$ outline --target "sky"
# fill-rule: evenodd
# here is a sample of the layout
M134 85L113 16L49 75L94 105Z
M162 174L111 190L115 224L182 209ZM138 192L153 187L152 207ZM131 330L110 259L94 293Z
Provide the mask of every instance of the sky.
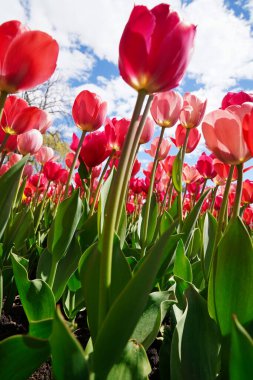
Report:
M121 79L118 70L118 48L121 35L134 4L142 4L150 8L162 2L154 0L143 1L135 0L46 0L0 0L0 23L13 19L19 20L27 25L31 30L42 30L53 36L60 45L60 50L56 74L60 80L59 97L68 99L68 105L66 111L70 112L75 96L81 91L85 89L95 92L108 102L108 116L130 117L136 97L136 92ZM184 20L197 25L197 31L193 55L185 76L177 90L182 94L189 91L194 93L203 99L207 98L207 113L219 107L223 96L229 91L245 91L253 94L253 0L240 0L236 1L218 0L172 0L168 3L177 11ZM62 120L55 120L54 128L58 129L64 139L69 140L73 132L77 132L75 125L68 125ZM203 138L196 151L191 154L190 162L196 160L200 153L205 148ZM149 160L148 155L142 152L140 156L141 161L146 165ZM167 136L174 135L175 128L167 130ZM157 127L156 134L160 133Z

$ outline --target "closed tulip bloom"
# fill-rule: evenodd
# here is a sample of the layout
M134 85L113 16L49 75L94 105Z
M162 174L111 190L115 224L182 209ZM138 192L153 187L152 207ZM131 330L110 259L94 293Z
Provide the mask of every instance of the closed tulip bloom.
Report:
M246 102L252 102L253 100L253 95L242 91L238 92L228 92L224 97L222 101L221 108L221 109L225 109L230 106L233 105L240 105Z
M13 166L14 165L22 159L24 157L21 155L16 153L12 153L9 157L9 162L10 166Z
M7 21L0 25L0 90L9 93L13 93L21 90L25 90L36 86L49 79L55 70L59 49L57 42L49 35L40 31L31 31L26 28L18 21Z
M38 151L41 147L43 142L43 138L41 133L37 130L36 129L32 129L20 135L18 135L17 141L17 145L19 152L23 155L30 154L32 155L38 152Z
M139 143L141 144L145 144L149 142L153 136L154 134L154 124L153 120L149 117L147 117L145 122L143 128ZM139 122L141 119L141 115L139 118Z
M73 162L75 155L73 152L70 152L66 154L65 159L65 163L68 168L71 168L71 166ZM80 163L78 159L77 160L75 165L75 169L77 169L79 167Z
M202 100L193 94L189 93L185 93L183 99L183 107L180 113L180 117L179 117L181 125L185 128L190 128L188 129L194 128L198 126L202 120L206 109L207 100Z
M154 120L159 126L166 128L174 126L178 120L180 112L182 108L183 104L183 100L182 96L178 93L174 91L168 91L155 95L151 107L151 113Z
M39 150L35 155L35 157L36 161L42 165L43 165L47 162L53 160L55 157L54 150L50 147L46 146L42 146Z
M177 156L168 156L162 163L164 170L167 176L170 177L172 176L172 170L174 161L176 157Z
M39 130L42 134L46 134L45 133L51 125L52 123L50 116L46 111L34 106L30 107L24 112L26 117L29 121L29 125L32 125L32 128L35 129Z
M194 25L183 23L176 12L172 12L168 4L160 4L150 10L144 6L136 6L134 7L121 37L119 48L119 68L122 78L132 87L138 91L144 89L148 94L169 90L177 86L185 73L192 51L196 27Z
M49 162L46 162L43 168L43 172L48 181L57 181L60 177L62 173L62 167L61 165L57 163L52 161L47 161Z
M28 178L28 179L32 176L33 172L33 165L29 164L26 164L24 167L23 176L22 174L23 178Z
M189 166L189 165L185 163L183 166L183 181L188 184L193 183L201 179L201 175L200 174L196 168L195 166Z
M246 143L250 151L252 156L253 156L253 108L250 113L245 115L244 119L243 120L243 136Z
M171 143L166 139L162 139L158 154L158 160L164 160L167 156L171 147ZM156 137L152 142L149 150L147 149L144 151L152 157L154 158L155 157L158 144L159 140L159 137Z
M112 151L112 150L119 151L122 149L129 127L130 123L130 120L125 118L119 119L113 118L112 120L108 119L107 120L105 127L105 134L107 138L107 141L108 149Z
M242 193L242 203L245 204L249 204L253 203L253 181L252 181L248 179L243 182Z
M191 153L197 146L200 140L201 136L201 135L197 128L190 129L189 136L186 148L186 153ZM176 147L181 148L183 145L185 140L186 134L186 128L185 128L181 126L183 125L179 124L176 129L175 138L171 138L171 140L175 145Z
M109 156L110 152L107 148L107 138L104 131L98 131L90 134L86 136L83 142L82 149L81 147L80 157L86 165L90 168L96 166L100 164Z
M199 158L196 164L196 167L199 172L203 178L208 179L214 178L216 175L217 174L214 168L213 159L213 158L209 156L208 157L204 151Z
M89 131L87 132L95 131L103 125L105 121L107 110L107 103L102 101L100 97L96 94L86 90L84 90L77 96L74 102L72 109L72 115L76 125L83 131Z
M243 105L231 106L224 110L219 109L208 114L203 121L202 128L207 147L216 155L216 157L225 163L237 165L246 161L252 156L243 137L243 120L246 114L250 114L253 107L253 104L249 103L244 103Z

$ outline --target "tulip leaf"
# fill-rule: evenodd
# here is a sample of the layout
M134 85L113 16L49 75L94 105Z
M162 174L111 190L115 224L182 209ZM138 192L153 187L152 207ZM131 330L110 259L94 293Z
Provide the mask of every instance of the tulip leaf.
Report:
M215 318L220 328L222 335L226 335L230 333L232 328L232 315L235 314L242 324L253 321L253 284L252 280L253 276L253 249L251 239L241 219L238 217L231 220L218 246L218 249L213 261L212 271L209 279L208 298L208 306L210 315Z
M97 225L97 213L94 213L93 215L83 222L80 230L78 231L79 241L82 251L83 252L91 245L95 242L96 239L98 234Z
M169 308L172 304L176 302L174 294L168 291L161 292L155 292L150 294L148 298L148 302L143 313L142 314L132 335L132 339L143 345L143 347L147 350L148 348L156 338L162 322Z
M239 322L234 315L232 326L231 350L230 357L230 380L248 380L253 378L253 339L249 336L247 332Z
M47 360L50 354L50 347L48 341L36 338L29 336L21 335L17 335L8 338L0 342L0 376L1 380L25 380L29 378L32 374L43 362Z
M177 324L173 334L171 350L171 378L174 380L184 380L189 378L192 380L213 380L216 376L219 347L219 337L217 327L215 323L210 317L208 313L206 301L201 297L194 287L190 285L185 291L185 295L187 302L186 309Z
M149 246L153 239L157 224L158 220L158 211L159 213L158 207L158 203L156 200L156 196L154 193L151 198L148 223L147 228L146 241L143 241L144 229L144 223L141 224L141 235L140 233L141 240L143 245L148 246ZM142 215L144 218L146 207L147 207L147 203L145 203L142 209Z
M53 256L53 261L57 262L63 257L67 250L71 242L73 237L82 214L83 207L82 202L79 196L79 190L73 192L73 194L60 203L54 220L49 231L48 236L47 246L49 250Z
M118 363L115 363L106 379L109 380L133 380L131 379L140 380L148 380L148 375L151 371L151 369L147 355L142 345L131 339L127 344L124 350L121 358Z
M177 245L176 251L175 255L174 268L173 272L175 276L179 277L188 282L192 282L193 277L191 265L188 259L185 254L184 244L183 243L182 239L180 239Z
M178 193L182 192L182 183L181 179L182 157L182 153L181 148L174 160L172 168L172 179L174 187Z
M16 250L21 250L25 245L28 239L33 236L34 232L34 222L32 212L30 208L24 208L19 212L15 214L11 223L9 223L5 231L4 238L4 242L5 250L9 251L14 243Z
M98 232L100 236L101 234L103 229L104 217L105 210L107 198L110 190L111 184L113 180L115 173L115 169L113 168L110 174L104 183L101 189L100 193L100 197L98 207L97 221L98 225Z
M56 380L82 380L89 379L88 366L84 354L84 352L80 344L74 336L70 331L65 322L61 314L59 309L57 309L53 323L53 327L52 334L50 338L50 342L52 357L53 372Z
M217 229L217 223L216 219L212 216L212 214L208 212L205 216L204 220L203 231L203 259L202 257L204 270L207 277L209 276L210 266L212 257L212 253L214 248L215 237Z
M4 174L0 178L0 195L1 193L0 202L0 240L8 223L8 222L16 195L18 191L21 176L25 165L29 157L26 156L14 165Z
M130 338L139 319L143 312L148 301L148 297L151 290L160 265L162 255L167 246L170 235L174 228L173 224L171 229L162 235L147 255L141 265L113 303L100 329L95 343L93 356L95 373L104 378L107 374L113 365L120 357L127 343Z
M22 304L29 322L45 320L53 318L55 309L55 302L54 297L50 288L45 282L39 279L29 281L27 272L25 268L21 263L20 257L14 254L11 254L12 263L14 275L16 283Z

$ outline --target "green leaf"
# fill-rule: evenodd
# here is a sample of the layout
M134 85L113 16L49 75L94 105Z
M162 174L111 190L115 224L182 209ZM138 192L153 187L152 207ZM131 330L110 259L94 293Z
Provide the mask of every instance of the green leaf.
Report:
M182 234L179 234L175 235L171 235L168 240L165 248L164 248L161 260L160 268L158 272L157 277L158 279L162 278L168 267L172 264L174 256L178 241L182 238L183 235Z
M218 357L219 346L218 329L214 322L209 316L206 302L198 293L193 286L189 286L185 291L185 295L187 300L187 305L183 315L177 324L173 334L171 353L171 380L183 380L187 379L196 380L214 380L216 377Z
M59 205L56 216L52 224L48 234L48 250L52 253L54 262L57 262L63 257L69 246L76 230L77 226L82 214L82 202L79 196L79 191L74 191L71 197L67 198Z
M0 344L0 380L27 380L32 373L45 361L47 360L50 354L50 347L48 341L36 338L29 336L19 335L14 336L3 340Z
M5 174L0 177L0 195L1 193L0 202L0 239L1 239L9 219L13 205L19 186L21 176L25 165L29 157L26 156L8 170Z
M21 250L25 246L28 239L34 235L34 222L32 213L30 208L24 208L23 210L15 214L12 221L8 225L5 231L4 237L4 241L5 251L9 251L14 243L17 251Z
M186 218L183 225L182 232L184 233L183 242L184 242L186 247L187 247L191 239L191 234L194 229L198 219L201 208L206 197L210 190L207 190L199 199L198 201Z
M97 226L97 213L95 213L90 217L82 224L82 227L79 232L78 230L79 242L83 253L90 245L94 243L97 238L98 233Z
M132 335L132 339L136 340L137 342L142 344L146 350L152 343L155 339L157 335L160 328L162 322L169 308L172 304L176 302L174 295L168 291L162 292L155 292L150 294L148 298L148 302L146 307L138 322Z
M209 281L208 296L208 307L210 315L215 318L220 328L222 335L226 335L230 333L232 328L232 315L235 313L242 324L253 321L253 265L253 249L251 239L244 225L239 217L235 219L231 220L218 247L218 250L214 258L213 263L212 270Z
M182 153L181 149L180 149L173 163L172 172L172 178L173 184L177 192L182 192L182 188L181 173L182 161Z
M52 334L50 338L50 343L52 356L52 360L54 376L56 380L82 380L89 379L88 366L81 345L67 327L65 322L58 309L55 315Z
M39 321L47 319L53 318L55 309L55 302L54 297L50 288L45 282L39 279L31 280L31 282L28 278L27 272L24 266L20 262L20 257L14 254L11 254L14 275L19 294L27 317L30 322L35 321Z
M1 268L0 271L0 316L2 312L3 300L3 274Z
M229 370L230 368L230 380L246 380L253 379L253 339L249 336L247 332L239 322L234 315L232 327L232 331L230 361Z
M113 366L106 380L148 380L148 374L152 371L148 360L147 355L143 347L139 344L133 340L130 340L127 344L124 350L120 361Z
M150 206L149 217L147 231L147 235L146 240L144 243L143 239L143 235L144 231L143 232L144 223L141 224L141 240L143 244L145 244L145 246L149 246L153 239L156 228L159 211L158 208L158 204L156 200L156 196L157 195L153 194L152 195ZM145 210L147 206L146 202L142 209L142 214L144 217L145 213Z
M205 216L204 220L203 233L203 265L206 277L209 277L210 266L211 262L213 249L214 249L215 237L217 229L217 222L210 212L208 212Z
M98 330L98 315L99 293L100 263L100 253L96 244L95 244L87 250L81 258L79 266L80 278L82 285L86 306L87 308L89 325L93 341L95 341ZM110 303L112 304L116 298L132 277L129 265L120 248L120 243L117 236L114 241L112 267L112 285L110 293Z
M128 282L111 307L97 337L94 348L94 368L97 373L102 376L106 375L112 366L120 357L128 341L131 336L140 317L143 312L148 300L148 296L150 292L160 265L161 258L164 250L168 242L171 232L171 230L163 234L153 247L146 257L142 264L135 273L132 279Z
M174 269L173 271L174 275L179 277L188 282L192 282L193 277L192 272L191 265L188 259L185 254L184 244L183 243L182 239L180 239L177 246L175 257L174 265Z
M167 230L168 230L171 225L173 222L174 221L171 215L166 211L165 211L162 216L161 218L160 225L160 234L162 234Z

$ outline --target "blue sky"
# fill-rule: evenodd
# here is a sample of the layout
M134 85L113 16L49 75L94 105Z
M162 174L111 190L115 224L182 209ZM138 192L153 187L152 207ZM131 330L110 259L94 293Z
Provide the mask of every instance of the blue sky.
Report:
M11 19L18 19L25 23L32 29L39 29L49 33L60 43L60 51L57 74L61 80L59 91L60 95L65 101L66 111L70 111L75 96L84 88L98 93L109 104L109 114L119 117L130 117L136 95L134 91L120 78L117 66L119 40L123 29L134 4L142 4L152 7L160 2L155 0L142 1L124 0L42 0L8 0L8 5L4 0L0 0L1 8L0 23ZM223 97L227 91L237 91L241 90L253 92L253 0L240 0L236 1L218 0L170 0L170 4L185 20L197 25L197 33L194 53L185 77L178 90L181 94L188 91L194 91L198 96L208 99L208 111L218 108ZM61 133L65 139L69 139L73 132L77 132L75 125L66 126L63 120L56 120L54 125ZM190 162L194 162L199 154L204 148L203 140L195 153L191 154ZM140 157L145 165L149 158L146 154L142 153ZM170 129L167 135L173 135L175 129ZM172 149L173 154L177 151Z

